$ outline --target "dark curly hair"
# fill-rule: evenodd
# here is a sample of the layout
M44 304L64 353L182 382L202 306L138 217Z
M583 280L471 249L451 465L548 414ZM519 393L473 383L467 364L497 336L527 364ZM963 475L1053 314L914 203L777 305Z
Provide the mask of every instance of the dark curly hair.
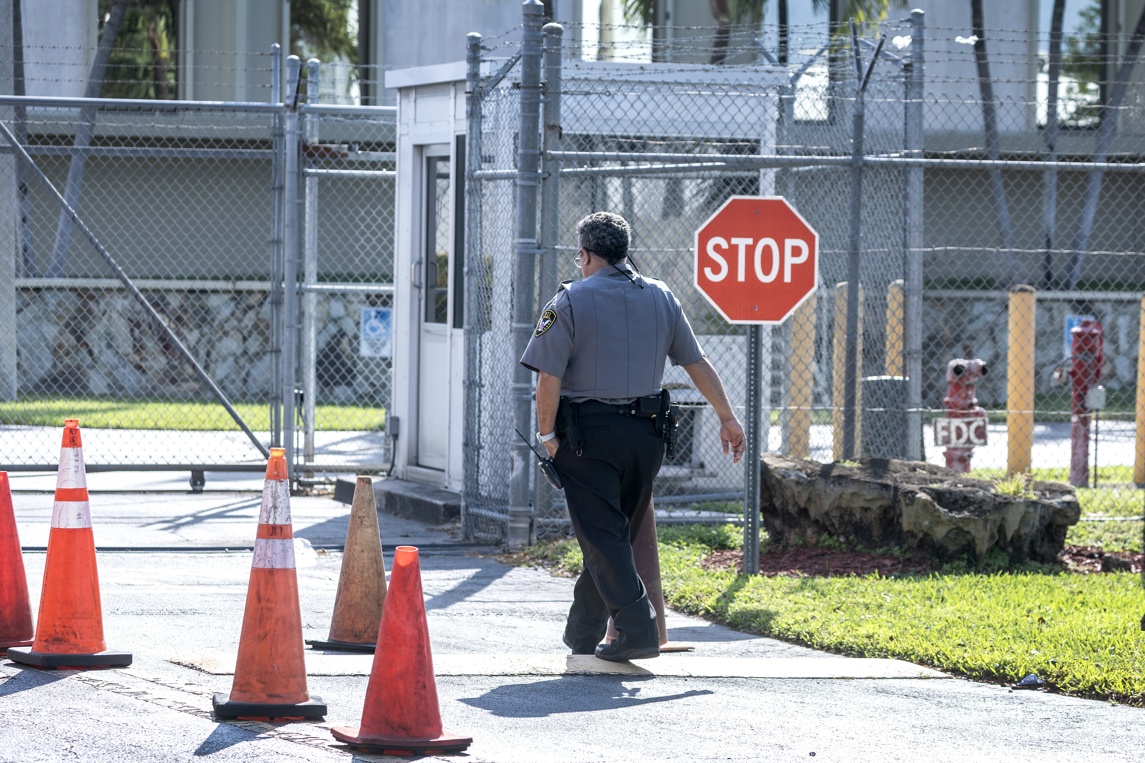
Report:
M615 264L627 257L631 235L630 226L624 218L616 214L608 212L598 212L586 216L578 222L576 228L580 247L603 258L611 264Z

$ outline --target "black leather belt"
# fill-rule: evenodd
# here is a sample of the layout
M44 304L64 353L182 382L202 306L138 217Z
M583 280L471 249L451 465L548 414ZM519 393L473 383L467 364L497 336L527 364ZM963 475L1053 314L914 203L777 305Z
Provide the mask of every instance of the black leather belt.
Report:
M637 403L638 399L622 403L608 403L596 400L588 400L576 404L579 416L610 414L653 419L656 415L659 396L650 396L646 399L651 403L645 406L642 413L641 408Z

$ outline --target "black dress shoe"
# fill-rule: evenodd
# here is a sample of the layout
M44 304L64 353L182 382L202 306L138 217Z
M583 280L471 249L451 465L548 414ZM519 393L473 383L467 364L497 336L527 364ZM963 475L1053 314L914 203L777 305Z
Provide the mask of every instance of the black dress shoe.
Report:
M623 638L618 638L609 643L598 645L595 650L595 656L600 659L613 662L619 662L637 659L645 659L658 657L660 653L659 645L655 644L648 646L630 646L623 643Z
M590 655L594 654L594 647L591 646L579 648L572 643L567 634L562 634L562 642L571 650L574 655Z

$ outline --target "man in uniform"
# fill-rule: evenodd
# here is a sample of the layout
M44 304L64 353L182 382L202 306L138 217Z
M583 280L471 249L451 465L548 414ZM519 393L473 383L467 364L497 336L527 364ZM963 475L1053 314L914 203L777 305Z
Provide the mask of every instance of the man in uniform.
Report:
M683 367L718 416L723 449L738 464L745 450L745 436L716 371L703 353L677 299L662 281L642 276L628 265L629 224L619 215L599 211L577 223L579 251L576 259L584 279L563 284L544 309L520 363L539 374L536 390L538 438L553 459L562 480L571 521L584 557L584 570L576 583L563 639L574 654L592 654L613 662L659 655L659 635L654 610L634 562L632 544L650 506L653 482L663 460L665 419L661 386L666 358ZM619 637L601 645L610 615Z

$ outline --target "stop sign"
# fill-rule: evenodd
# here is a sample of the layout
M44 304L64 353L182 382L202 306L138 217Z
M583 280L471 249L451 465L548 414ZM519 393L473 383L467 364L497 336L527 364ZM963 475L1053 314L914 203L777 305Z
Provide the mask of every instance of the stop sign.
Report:
M696 231L694 284L721 314L730 323L765 324L783 322L816 287L818 280L818 235L784 197L754 197L736 196L729 199Z

